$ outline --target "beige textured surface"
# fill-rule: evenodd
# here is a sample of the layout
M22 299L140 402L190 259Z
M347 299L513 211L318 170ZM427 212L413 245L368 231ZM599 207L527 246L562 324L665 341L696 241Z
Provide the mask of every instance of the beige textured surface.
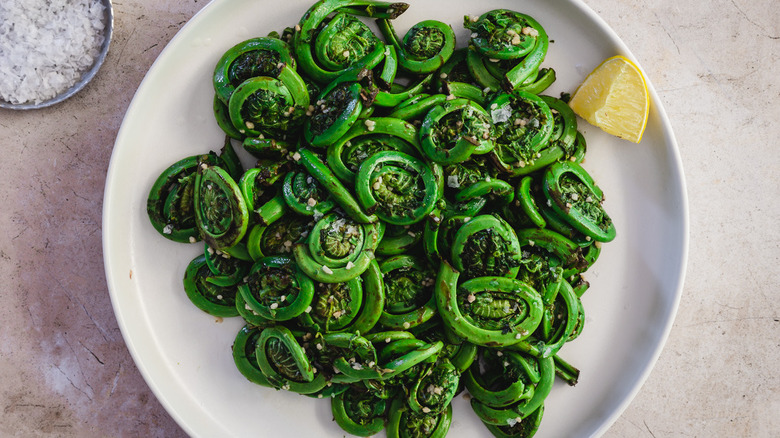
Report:
M776 297L780 279L780 206L780 155L777 149L780 132L780 9L773 0L734 0L705 3L692 0L585 0L627 43L656 87L675 128L686 173L691 214L691 251L684 293L674 328L656 367L634 401L605 436L612 437L768 437L780 434L780 376L780 306ZM103 436L185 436L148 389L129 355L113 314L104 278L101 245L101 212L104 181L113 142L127 106L149 66L171 38L206 2L202 0L115 0L115 32L111 50L102 71L79 95L57 106L32 112L0 111L0 188L0 279L0 436L94 437Z

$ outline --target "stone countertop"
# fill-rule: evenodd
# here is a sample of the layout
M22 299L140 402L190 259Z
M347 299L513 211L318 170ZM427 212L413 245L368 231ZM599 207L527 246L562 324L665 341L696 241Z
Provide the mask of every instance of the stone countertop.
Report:
M606 437L769 437L780 432L780 308L775 287L780 286L780 203L780 155L777 151L780 127L780 10L772 0L736 0L708 3L690 0L585 0L626 42L655 86L674 127L685 169L690 206L690 254L683 296L668 342L646 383ZM180 28L207 3L203 0L115 0L115 32L111 50L99 75L75 97L52 108L27 112L0 109L0 140L4 153L0 165L0 277L5 285L0 289L0 435L76 437L121 436L185 436L147 387L126 348L113 313L104 276L101 242L101 213L104 182L115 136L135 91L155 58Z

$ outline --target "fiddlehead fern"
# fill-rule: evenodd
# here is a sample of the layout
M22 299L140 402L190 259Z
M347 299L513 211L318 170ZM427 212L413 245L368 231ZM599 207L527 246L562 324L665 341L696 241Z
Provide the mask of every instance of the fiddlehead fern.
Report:
M450 427L452 419L452 406L448 405L446 411L439 413L416 413L403 404L402 400L396 399L391 406L391 413L388 420L387 429L387 434L388 438L441 438L445 437Z
M359 223L371 223L375 222L379 219L373 214L368 214L364 211L350 192L336 176L332 170L315 153L305 149L301 149L297 152L301 155L300 163L304 165L309 173L333 196L333 200L352 218Z
M485 424L490 424L498 426L514 426L530 417L532 422L536 422L533 415L542 415L536 411L543 407L544 400L549 394L552 388L555 377L555 365L553 357L550 357L542 359L534 358L528 361L533 360L537 362L538 373L533 373L539 377L535 377L533 396L529 399L524 399L505 407L491 407L473 397L471 404L474 411Z
M362 206L369 212L374 213L385 222L396 225L409 225L420 221L432 211L439 196L437 180L433 170L423 161L401 152L383 151L375 154L366 159L361 166L355 180L356 194Z
M435 88L440 89L444 81L448 82L472 84L474 80L468 68L468 65L466 60L467 48L459 48L454 51L452 55L439 70L436 80Z
M359 436L372 436L382 431L385 426L385 417L389 408L389 401L376 397L373 392L352 385L350 388L332 399L331 403L334 420L348 433Z
M264 328L275 324L275 322L265 318L255 311L247 304L241 293L237 291L235 298L235 306L239 316L243 318L247 324L253 327ZM254 353L254 348L251 349Z
M335 204L330 198L329 193L324 190L314 178L304 171L287 172L282 188L282 192L287 205L294 211L299 214L312 216L317 215L322 215L334 208Z
M511 278L501 277L480 277L458 284L459 273L452 268L447 262L443 262L438 273L435 292L438 308L443 321L454 333L477 345L497 347L514 344L528 337L535 330L542 318L543 306L541 296L527 284Z
M570 284L564 279L561 283L555 298L545 303L545 314L543 318L544 323L539 326L532 337L511 347L542 358L553 356L570 340L580 322L580 304Z
M520 245L515 232L501 217L490 215L481 215L467 221L457 230L452 241L452 252L451 259L454 268L463 273L466 278L472 278L486 276L505 276L513 279L519 270Z
M191 261L186 270L183 281L184 289L188 298L196 307L213 316L222 317L231 317L239 315L235 304L235 297L237 292L235 286L223 286L216 284L209 280L214 277L206 262L205 255L200 255Z
M298 244L294 246L293 253L298 264L307 275L317 281L328 283L345 282L362 274L368 267L374 257L374 251L381 240L384 232L384 224L359 224L347 218L341 217L335 214L330 214L318 220L309 236L307 244Z
M370 156L380 151L399 151L411 155L417 154L417 129L412 125L396 118L384 117L368 118L364 122L355 125L343 136L327 148L327 163L340 180L350 185L354 183L355 177L360 165Z
M275 387L303 394L313 393L322 390L326 385L325 377L321 374L315 375L314 369L304 350L288 328L281 326L275 326L264 329L257 340L255 353L259 367L271 385Z
M389 43L397 49L399 65L407 72L415 74L427 74L436 71L452 56L455 48L455 35L450 25L434 20L426 20L412 26L401 41L397 36L390 20L380 18L377 22L382 33Z
M437 341L430 343L416 339L400 339L392 341L383 348L378 358L381 364L382 374L381 379L386 380L391 379L401 375L413 367L421 363L434 360L443 347L443 342Z
M502 170L511 174L516 175L527 173L531 167L541 156L541 150L545 148L553 130L553 115L545 101L535 95L521 91L515 91L510 94L501 94L491 101L490 108L496 139L496 146L491 156L498 167Z
M380 265L385 288L385 308L379 322L388 329L406 330L426 322L436 314L436 307L433 294L435 271L422 260L408 255L401 255L384 260Z
M535 386L540 379L537 360L526 357L519 353L511 350L482 348L478 357L464 376L466 386L473 398L488 406L501 407L530 399L535 394Z
M511 69L505 74L501 84L505 90L511 91L537 72L546 55L549 43L547 35L543 27L534 19L527 15L504 9L497 9L484 14L473 21L468 16L463 25L472 32L470 43L481 55L489 59L505 60L509 59L519 61L516 66Z
M249 78L236 87L231 95L227 105L231 121L236 129L242 134L257 137L262 135L274 138L281 138L301 126L305 112L309 105L309 97L306 85L294 69L285 65L281 69L278 78L266 76L260 76Z
M311 304L314 292L314 285L311 279L304 275L291 258L280 256L263 258L255 262L246 278L238 287L247 305L264 318L277 321L284 321L292 319L303 313Z
M352 15L394 19L409 7L402 3L388 3L364 0L320 0L311 7L302 18L293 39L293 48L301 69L316 81L322 83L332 81L348 68L358 66L370 69L379 64L385 55L384 45L371 31L366 25Z
M147 213L154 228L163 236L173 241L185 243L193 243L201 239L197 226L195 216L194 200L195 182L196 174L201 165L212 166L221 164L219 157L213 153L198 155L185 158L173 164L163 171L152 186L147 201Z
M340 331L353 321L360 311L364 295L360 278L356 277L347 282L339 283L315 283L314 294L311 306L299 318L302 325L316 332L325 333Z
M288 214L268 225L255 225L251 230L247 238L247 248L250 256L254 261L267 256L283 255L291 253L293 245L304 241L308 236L311 230L310 217L292 214Z
M225 52L216 65L213 76L213 85L218 99L227 105L233 92L243 82L248 79L259 76L278 77L283 66L288 65L294 69L296 65L295 59L291 54L289 46L280 39L267 37L248 39L236 45Z
M491 125L488 113L474 102L464 99L453 99L433 108L426 115L420 130L420 142L423 150L430 159L442 164L459 163L468 160L472 153L481 154L489 152L494 146L491 133Z
M424 233L423 230L424 222L419 222L416 224L408 226L388 225L384 235L376 250L376 254L382 256L389 256L400 255L409 252L421 242Z
M244 237L249 223L249 213L242 194L237 184L227 172L220 167L201 164L195 177L194 190L194 199L195 221L202 237L209 246L216 250L220 250L232 247Z
M534 436L540 425L543 416L544 406L540 406L539 408L526 417L519 420L508 420L508 425L499 425L484 423L488 430L497 438L529 438Z
M240 329L235 338L232 348L232 353L235 364L240 373L250 381L259 385L268 387L272 386L267 379L258 365L255 354L257 341L260 335L261 329L247 325Z
M314 227L309 242L309 250L314 260L330 267L343 267L355 261L359 256L361 250L368 247L367 239L373 237L369 235L370 229L347 218L341 217L335 214L329 214L318 221Z
M420 370L407 399L407 404L415 413L441 413L447 410L459 387L460 373L448 359L440 359L434 363L424 367Z
M359 82L339 82L334 81L322 93L310 108L311 116L306 119L304 133L306 141L314 147L324 147L339 139L358 119L364 107L361 93L363 88Z
M221 286L233 286L240 282L249 269L252 264L228 254L214 249L205 244L205 260L208 267L213 275L209 280L210 283Z
M532 436L538 426L555 375L574 385L580 372L557 356L562 346L582 333L584 316L580 295L589 287L581 275L599 257L600 242L610 240L611 219L599 210L604 195L575 166L585 157L585 140L565 97L537 96L555 80L555 70L540 67L548 46L547 35L531 16L497 9L465 22L472 35L468 46L454 51L454 37L448 25L431 20L418 23L399 41L391 21L408 6L367 0L321 0L311 7L296 26L239 44L226 52L214 70L214 116L228 137L221 153L192 157L195 161L175 164L160 177L148 200L149 217L158 231L182 243L206 239L206 251L188 270L184 288L196 305L215 315L240 315L248 324L236 337L233 352L237 369L251 381L320 398L331 397L334 416L347 432L367 436L379 433L387 422L388 437L444 436L451 422L451 401L466 379L474 410L495 436ZM238 139L258 163L245 171L229 139ZM387 43L381 42L359 17L376 18Z
M561 162L553 165L546 171L543 188L546 196L551 200L553 209L573 227L596 241L605 242L613 240L616 234L614 224L602 206L603 196L601 189L597 186L588 172L578 164L571 162Z

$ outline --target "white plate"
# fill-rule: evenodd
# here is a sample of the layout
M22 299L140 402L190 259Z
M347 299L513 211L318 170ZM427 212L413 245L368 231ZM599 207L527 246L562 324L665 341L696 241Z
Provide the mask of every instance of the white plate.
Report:
M161 171L179 158L220 148L224 137L212 117L211 71L223 52L240 41L296 24L312 0L288 0L281 6L266 0L225 0L209 4L176 35L149 71L126 114L114 148L106 183L103 223L104 255L108 284L117 319L132 356L145 379L170 414L191 436L344 436L332 419L328 402L256 386L243 378L232 363L231 343L242 324L239 317L219 322L192 306L182 291L181 280L185 267L203 246L172 243L158 235L149 222L145 209L148 190ZM619 237L603 247L601 258L587 275L592 287L584 296L586 323L583 335L563 348L561 355L582 370L578 386L556 385L548 399L539 437L588 436L601 434L612 424L641 386L657 358L670 329L681 293L688 248L687 201L679 152L668 120L650 83L652 103L647 130L640 146L617 140L580 121L590 147L585 165L607 195L606 207L616 225ZM434 18L453 24L461 43L468 38L462 26L463 14L478 14L500 6L531 14L545 27L553 41L544 65L556 68L558 79L548 94L572 91L587 73L604 59L615 54L632 55L611 29L589 8L577 0L486 0L478 3L465 0L416 0L395 25L400 34L417 21ZM455 413L449 437L490 436L461 397L454 402Z

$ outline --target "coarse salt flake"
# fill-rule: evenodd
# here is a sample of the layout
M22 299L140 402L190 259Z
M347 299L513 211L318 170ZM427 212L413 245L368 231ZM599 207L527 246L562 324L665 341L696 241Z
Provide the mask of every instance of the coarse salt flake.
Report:
M30 103L39 103L52 99L73 86L94 63L98 56L104 40L104 6L100 0L72 0L66 1L36 0L0 2L0 72L0 99L13 104Z

